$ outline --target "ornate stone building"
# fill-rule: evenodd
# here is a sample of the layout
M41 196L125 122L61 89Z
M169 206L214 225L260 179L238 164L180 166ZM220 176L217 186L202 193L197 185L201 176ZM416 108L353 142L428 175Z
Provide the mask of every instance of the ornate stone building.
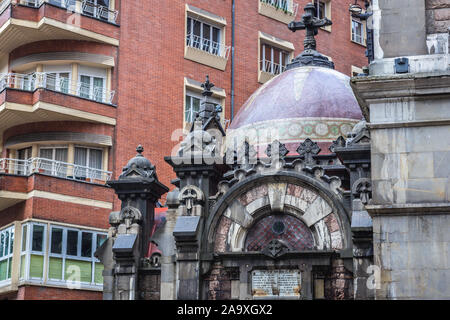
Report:
M288 24L292 31L306 29L305 50L287 66L287 70L262 86L245 103L228 129L224 131L219 116L221 109L211 98L213 85L208 77L203 85L203 99L192 128L175 153L165 158L178 177L171 182L177 187L168 194L166 220L154 229L154 202L167 189L158 182L154 167L140 154L130 161L117 181L109 182L122 201L122 211L111 213L109 238L96 254L105 265L104 299L421 299L450 298L448 285L449 267L448 244L449 217L448 168L446 164L450 134L448 123L449 98L448 29L442 30L441 9L449 6L441 1L393 1L373 0L374 58L368 75L349 78L333 69L333 63L316 51L315 37L318 28L329 26L330 20L313 18L314 5L307 5L301 21ZM419 17L419 24L410 29L395 29L399 19L405 22L412 17ZM425 25L425 13L432 23ZM149 239L148 230L156 230Z

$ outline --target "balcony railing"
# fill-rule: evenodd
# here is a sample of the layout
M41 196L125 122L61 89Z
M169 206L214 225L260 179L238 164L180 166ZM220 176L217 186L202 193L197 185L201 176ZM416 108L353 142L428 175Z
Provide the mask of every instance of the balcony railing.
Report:
M188 34L186 38L187 45L194 48L201 50L213 55L219 56L223 58L228 59L229 54L230 50L230 46L226 46L220 43L192 34Z
M292 15L295 16L297 15L298 5L298 3L294 3L294 1L292 0L260 0L260 2L270 5L274 7Z
M35 8L39 8L43 3L49 3L53 5L58 6L72 12L83 14L97 19L106 21L116 23L118 12L117 10L111 10L107 7L101 5L95 4L95 2L87 0L25 0L20 4L27 6ZM0 14L11 2L19 4L20 0L0 0Z
M46 73L36 72L29 74L18 74L14 73L4 74L0 74L0 91L6 88L17 89L27 91L33 91L37 89L42 88L73 95L99 102L111 104L115 94L115 91L111 91L107 90L103 87L97 86L91 86L78 81L71 81L67 78L62 77L58 77L53 73Z
M0 0L0 14L6 9L11 2L11 0Z
M287 66L283 65L271 62L272 61L262 60L264 61L260 61L261 67L261 71L275 75L277 75L285 71L286 67Z
M0 158L0 174L3 173L27 176L35 173L39 173L47 175L81 181L99 182L103 183L110 180L112 172L108 171L59 161L42 158L32 158L24 160L5 158Z

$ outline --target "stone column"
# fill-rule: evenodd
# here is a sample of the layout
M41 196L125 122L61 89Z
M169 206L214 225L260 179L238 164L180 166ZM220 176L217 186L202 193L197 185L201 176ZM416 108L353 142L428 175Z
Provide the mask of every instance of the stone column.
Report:
M156 175L155 168L150 161L142 156L143 149L140 145L137 149L138 155L127 163L117 181L108 181L108 185L112 187L122 202L120 212L112 212L110 216L110 223L112 227L110 238L96 253L105 266L105 274L108 278L104 279L104 287L112 292L112 300L131 300L140 299L139 282L140 268L147 264L145 260L148 252L151 231L153 227L155 203L169 189L159 182Z

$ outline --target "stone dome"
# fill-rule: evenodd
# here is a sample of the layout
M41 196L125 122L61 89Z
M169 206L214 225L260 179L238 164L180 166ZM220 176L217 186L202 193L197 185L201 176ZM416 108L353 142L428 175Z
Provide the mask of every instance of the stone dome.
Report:
M359 106L350 86L349 77L339 72L329 68L313 66L303 66L290 69L275 77L260 87L244 104L231 123L227 131L227 145L231 148L235 140L239 145L245 138L261 153L265 150L266 146L276 139L285 144L290 153L294 154L297 147L307 138L317 142L322 150L321 154L331 153L327 148L341 135L345 137L363 117Z
M156 178L155 168L147 158L142 155L143 151L144 151L143 146L139 145L136 150L138 152L136 156L129 160L129 161L125 167L123 167L122 173L119 178L124 178L137 177L141 176L142 177L150 177L155 176Z

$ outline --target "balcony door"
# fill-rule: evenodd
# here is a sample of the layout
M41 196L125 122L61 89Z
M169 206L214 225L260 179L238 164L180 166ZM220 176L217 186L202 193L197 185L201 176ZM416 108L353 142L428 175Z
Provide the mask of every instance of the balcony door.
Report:
M67 171L67 167L68 147L45 147L40 149L39 157L41 158L39 162L38 167L39 171L45 174L62 177L66 177Z
M88 0L90 1L85 1L83 4L83 14L104 20L108 21L109 19L109 9L110 1L108 0Z
M16 169L16 173L20 175L24 175L28 173L27 162L27 160L31 158L32 154L32 147L22 149L18 150L17 158L18 160L15 165Z
M75 156L74 163L76 166L74 172L75 177L78 179L85 180L86 178L102 180L102 171L103 151L100 149L89 148L81 147L75 147Z
M80 75L80 89L79 96L85 98L94 100L99 102L103 102L106 100L105 89L105 84L106 82L104 78L87 75Z

